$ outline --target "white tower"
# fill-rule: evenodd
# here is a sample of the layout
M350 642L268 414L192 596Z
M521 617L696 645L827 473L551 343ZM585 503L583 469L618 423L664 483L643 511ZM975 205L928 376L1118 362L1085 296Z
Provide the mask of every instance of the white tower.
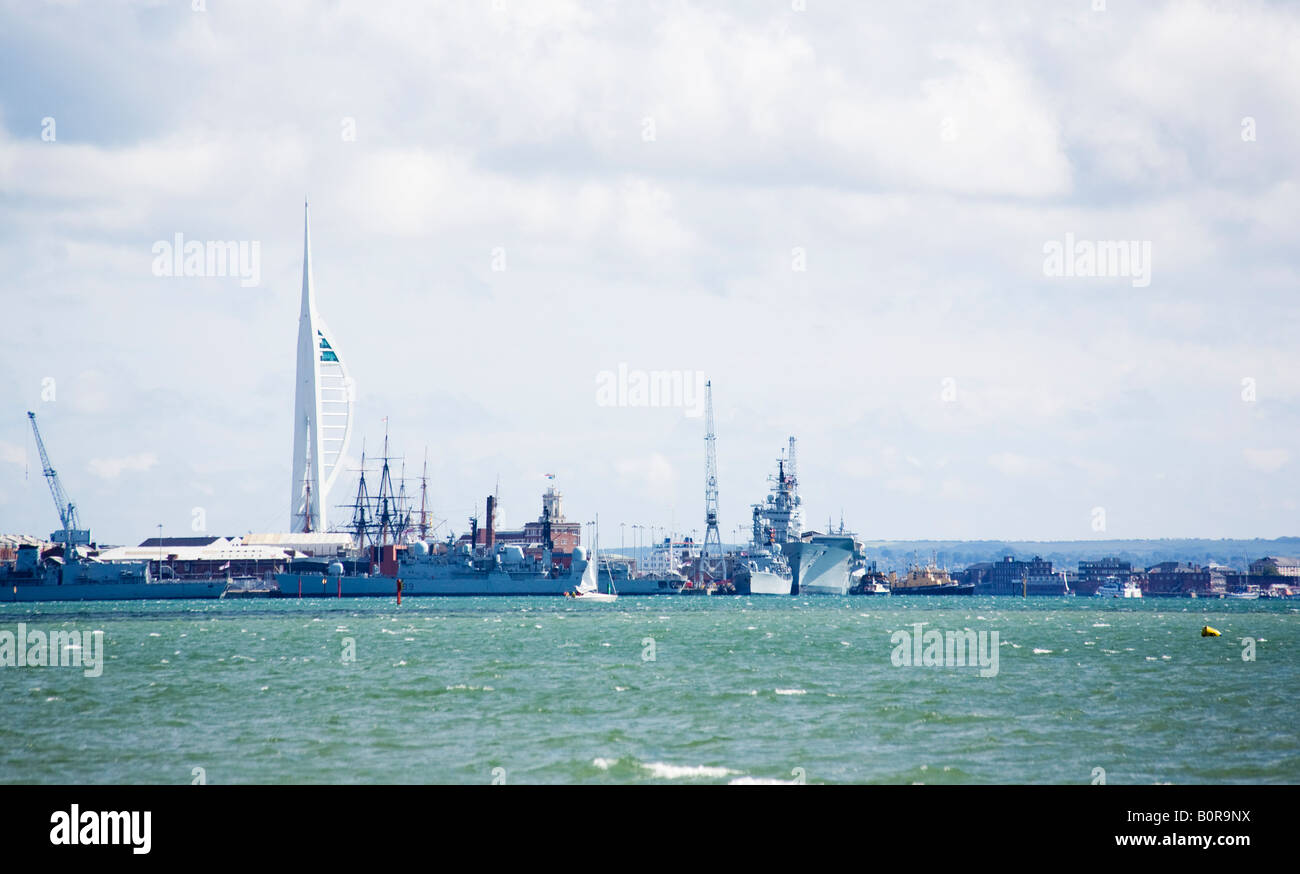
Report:
M304 245L302 294L298 336L296 385L294 411L294 452L290 528L292 532L327 531L326 499L340 469L340 463L350 438L352 419L353 385L340 357L332 335L316 309L311 267L309 222L306 202L304 208Z

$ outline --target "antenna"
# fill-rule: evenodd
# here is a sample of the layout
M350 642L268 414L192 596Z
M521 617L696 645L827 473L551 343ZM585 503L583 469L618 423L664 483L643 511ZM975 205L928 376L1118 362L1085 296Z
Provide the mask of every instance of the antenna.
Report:
M793 435L788 440L788 456L787 473L791 482L791 490L796 493L798 481L797 470L796 439Z

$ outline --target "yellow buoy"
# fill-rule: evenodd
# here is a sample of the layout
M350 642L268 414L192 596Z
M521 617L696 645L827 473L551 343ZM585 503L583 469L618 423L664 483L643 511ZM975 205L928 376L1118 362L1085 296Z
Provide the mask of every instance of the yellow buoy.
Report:
M1221 636L1221 632L1207 625L1202 628L1201 633L1202 637L1216 637Z

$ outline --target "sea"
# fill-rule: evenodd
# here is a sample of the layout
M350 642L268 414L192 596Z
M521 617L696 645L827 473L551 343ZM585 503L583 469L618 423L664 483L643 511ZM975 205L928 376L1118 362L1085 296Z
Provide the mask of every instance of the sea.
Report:
M0 782L27 784L653 784L1099 784L1300 783L1300 602L1147 599L798 596L779 598L668 595L587 604L563 598L315 599L0 604L0 632L63 631L102 632L102 664L95 672L78 666L0 666ZM966 659L947 639L980 643ZM71 645L56 660L72 661Z

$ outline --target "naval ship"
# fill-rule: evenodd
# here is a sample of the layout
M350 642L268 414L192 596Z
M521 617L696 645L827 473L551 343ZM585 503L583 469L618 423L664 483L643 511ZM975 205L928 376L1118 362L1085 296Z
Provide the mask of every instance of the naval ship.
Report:
M850 587L850 562L855 552L855 539L850 535L803 533L803 513L795 466L795 437L789 439L789 457L778 458L778 470L766 502L755 506L756 513L772 531L772 542L779 547L792 573L792 594L847 594Z
M774 529L765 523L758 506L753 508L752 536L748 548L732 555L733 569L732 580L737 595L790 595L794 590L792 570L783 552L776 542Z
M18 602L41 601L129 600L221 597L227 586L226 580L181 581L152 579L145 562L109 563L78 555L75 545L65 552L68 557L52 556L42 561L39 549L33 544L19 545L13 566L0 567L0 601Z
M52 466L33 411L28 414L43 469L61 522L61 529L51 534L51 541L62 544L62 555L49 554L43 559L36 544L19 544L13 565L0 564L0 601L49 601L132 600L166 598L220 598L226 588L226 580L194 581L152 580L146 562L104 562L96 560L89 529L82 527L76 505L68 498L58 474Z
M458 540L450 534L444 542L427 541L426 512L421 508L418 527L401 491L394 495L386 440L378 491L371 496L366 485L364 455L351 526L358 552L346 561L339 558L297 559L275 577L278 597L453 596L570 595L586 582L602 593L612 593L608 561L603 567L579 545L564 553L556 550L556 535L576 536L577 523L564 523L559 493L552 488L543 497L543 515L535 529L538 543L497 543L497 496L487 496L485 525L480 529L478 517L471 517L468 537Z
M409 544L398 557L380 559L385 564L394 560L392 568L383 567L374 573L348 574L340 561L333 561L323 568L311 563L295 563L276 577L280 597L421 596L425 595L458 596L563 595L575 592L586 577L596 581L596 563L588 559L583 547L574 547L570 565L566 568L552 563L552 552L546 549L540 557L528 557L520 547L513 545L493 546L489 537L487 545L475 547L465 544L437 544L432 547L422 540ZM595 583L599 592L608 592L608 582L603 578Z

